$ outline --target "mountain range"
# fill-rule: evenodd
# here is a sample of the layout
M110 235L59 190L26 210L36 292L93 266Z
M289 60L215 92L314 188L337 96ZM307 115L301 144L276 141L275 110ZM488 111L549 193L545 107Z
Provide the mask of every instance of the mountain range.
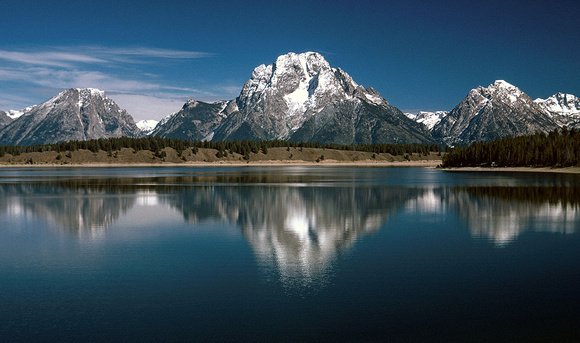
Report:
M310 52L302 54L291 53L278 57L275 63L256 67L236 99L210 104L190 99L181 110L162 121L152 133L170 138L221 140L269 140L278 139L282 140L346 144L380 143L435 143L423 126L409 119L398 109L392 106L373 89L360 86L345 72L340 69L332 68L319 53Z
M119 107L115 102L106 96L104 92L96 89L77 89L73 88L62 92L42 104L30 107L17 114L16 118L10 121L0 129L0 145L31 145L51 143L73 140L85 140L123 136L134 137L140 136L141 132L130 115Z
M131 116L100 90L71 88L42 103L19 111L0 112L0 145L30 145L72 140L83 140L123 136L136 137L147 135L196 140L280 140L346 144L392 143L453 144L468 144L474 141L488 141L504 137L531 134L537 131L547 132L565 125L580 129L580 100L573 95L558 93L546 99L533 100L521 90L505 81L499 80L486 87L480 86L469 91L466 97L451 111L404 113L390 104L376 90L359 85L345 72L339 68L332 68L322 55L314 52L300 54L289 53L278 57L273 64L257 66L236 99L209 103L189 99L179 111L167 116L159 122L146 119L136 124Z
M498 80L486 88L481 86L471 90L465 98L438 123L431 130L432 136L439 141L449 144L468 144L474 141L490 141L505 137L532 134L538 131L550 131L559 126L544 109L518 88L502 80Z

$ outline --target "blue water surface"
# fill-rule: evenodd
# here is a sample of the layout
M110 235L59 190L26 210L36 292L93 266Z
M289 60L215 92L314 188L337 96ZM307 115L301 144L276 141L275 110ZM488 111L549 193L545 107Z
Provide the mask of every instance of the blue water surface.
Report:
M186 340L221 341L573 341L580 338L580 179L577 175L529 173L456 173L420 168L295 167L155 168L0 168L0 341L181 341Z

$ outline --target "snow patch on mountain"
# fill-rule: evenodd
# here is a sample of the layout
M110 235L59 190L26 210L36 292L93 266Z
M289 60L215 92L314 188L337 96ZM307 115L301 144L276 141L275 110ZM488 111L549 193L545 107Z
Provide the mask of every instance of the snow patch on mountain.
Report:
M307 103L310 97L309 90L309 84L305 82L301 82L298 88L293 92L284 96L284 98L288 106L290 118L297 114L301 114L305 111L307 107Z
M446 117L449 112L447 111L437 111L433 112L425 111L420 111L416 113L404 113L407 117L415 121L424 125L429 131L444 118Z
M511 103L516 103L524 93L520 89L513 85L503 80L497 80L486 89L490 94L495 96L507 98Z
M251 77L243 87L236 101L239 110L242 114L241 120L227 129L228 133L219 136L223 139L240 128L243 121L249 121L256 125L255 129L263 133L264 137L275 139L287 139L301 127L310 118L319 113L329 104L356 99L379 106L388 106L388 102L381 97L379 93L371 88L367 90L355 83L348 74L337 68L332 68L321 54L314 52L307 52L302 54L290 53L278 57L274 63L267 66L263 64L254 69Z
M142 120L136 123L137 127L141 130L141 132L147 135L151 133L159 123L159 121L153 120Z
M365 96L368 100L375 104L379 105L383 103L385 101L381 97L373 94L367 93L366 92Z
M546 132L558 127L558 123L552 118L536 103L526 94L518 88L503 80L498 80L487 87L480 86L471 90L463 100L431 130L433 137L447 144L469 144L474 141L490 141L506 137L532 134L537 131Z
M28 113L30 113L31 109L35 106L31 106L21 110L9 110L8 113L5 114L9 115L7 116L14 120Z
M558 93L546 99L541 99L539 98L533 101L535 102L548 112L552 114L567 115L580 115L580 98L577 97L571 94Z
M280 56L270 65L261 64L253 70L251 77L244 85L236 99L227 102L210 104L189 102L177 113L166 118L159 123L153 134L165 137L216 141L227 140L265 140L278 139L283 140L329 142L344 144L403 142L433 142L423 126L406 118L399 110L389 104L376 90L360 86L345 72L338 68L332 68L322 55L315 52L307 52L302 54L290 53Z
M561 93L558 93L546 99L537 99L533 101L540 106L546 113L549 116L561 126L580 128L580 99L573 95Z

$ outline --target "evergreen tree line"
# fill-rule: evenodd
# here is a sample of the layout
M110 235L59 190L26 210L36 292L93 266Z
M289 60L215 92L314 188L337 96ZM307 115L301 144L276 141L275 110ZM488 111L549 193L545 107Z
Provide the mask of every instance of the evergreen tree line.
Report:
M28 146L0 146L0 158L6 154L17 155L22 153L52 151L59 152L74 151L82 149L97 152L101 150L111 152L120 150L124 148L131 148L136 152L142 150L148 150L158 154L166 147L172 147L180 155L187 149L191 149L195 155L200 148L214 149L218 150L218 155L226 156L226 153L235 153L247 156L251 153L257 153L261 151L266 154L269 148L283 147L288 148L317 148L378 153L387 153L393 155L402 155L415 153L427 155L431 152L443 152L442 147L438 145L404 144L366 144L352 145L324 144L313 142L290 142L282 140L256 141L241 140L212 142L213 141L193 141L178 139L155 137L132 138L128 137L89 140L85 141L68 141L59 143Z
M483 143L474 142L470 146L451 148L443 158L443 167L487 166L512 167L526 166L537 167L567 167L579 165L580 161L580 131L564 127L560 130L555 129L547 134L542 132L537 132L532 135L505 138L491 142Z

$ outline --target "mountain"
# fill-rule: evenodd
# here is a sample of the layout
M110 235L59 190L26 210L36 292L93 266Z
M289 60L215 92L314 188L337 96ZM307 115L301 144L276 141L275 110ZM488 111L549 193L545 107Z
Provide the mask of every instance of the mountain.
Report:
M574 95L561 93L558 93L546 99L537 99L533 101L537 104L549 114L559 125L571 127L580 128L580 99Z
M188 100L181 110L171 115L164 118L156 127L151 134L165 137L194 140L212 140L215 131L218 130L223 119L226 118L231 111L232 106L227 106L231 104L235 105L235 102L229 101L220 101L211 104L199 101Z
M372 88L365 88L355 83L349 75L340 69L332 68L321 54L311 52L300 54L290 53L278 57L273 64L256 67L236 99L211 104L190 100L181 109L156 128L154 134L174 138L203 139L218 141L223 140L268 140L277 139L295 141L314 141L324 143L355 144L362 143L432 143L433 141L421 125L409 119L399 110L391 105Z
M138 122L137 121L136 125L141 131L142 134L148 135L152 133L155 128L159 123L159 121L153 120L142 120Z
M0 128L1 128L11 123L14 120L5 112L0 110Z
M532 134L538 131L548 132L559 126L536 102L518 88L502 80L498 80L486 88L480 86L471 90L468 94L449 114L433 127L432 134L435 139L447 144L468 144L474 141L490 141L506 137Z
M77 89L73 88L62 92L42 104L25 109L20 116L9 124L0 129L0 145L30 145L51 143L72 140L84 140L125 136L134 137L140 136L141 132L130 115L124 110L120 109L115 102L106 96L104 92L96 89Z
M450 111L440 111L432 112L424 111L420 111L417 113L404 113L408 118L413 120L424 125L429 131L444 118Z

